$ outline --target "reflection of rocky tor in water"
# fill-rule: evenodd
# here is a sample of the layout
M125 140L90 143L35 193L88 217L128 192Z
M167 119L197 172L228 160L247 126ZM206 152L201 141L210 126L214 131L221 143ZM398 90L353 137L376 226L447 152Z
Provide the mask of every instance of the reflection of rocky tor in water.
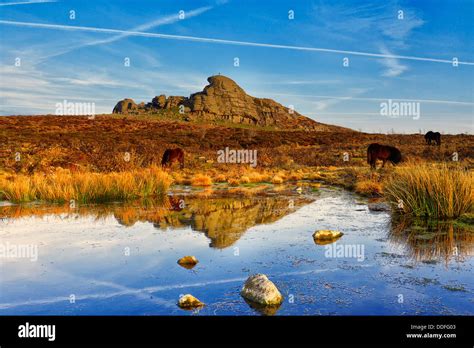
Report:
M204 232L211 241L210 246L217 248L226 248L234 243L251 227L260 224L271 223L294 211L298 208L313 201L308 198L296 197L243 197L238 199L232 198L211 198L203 199L190 197L185 199L185 206L181 212L172 212L154 226L164 229L171 227L190 226L193 230Z
M270 223L275 221L295 211L300 207L315 200L302 196L283 195L279 196L202 197L187 196L178 198L174 196L170 197L164 202L149 201L124 204L79 205L73 209L66 205L22 205L0 207L0 217L7 219L33 215L37 216L56 215L62 218L74 218L78 216L92 216L97 219L101 219L113 216L119 224L126 226L132 226L137 222L151 222L156 228L163 229L185 227L190 226L193 230L203 232L211 240L210 246L216 248L226 248L234 243L250 228L256 225Z

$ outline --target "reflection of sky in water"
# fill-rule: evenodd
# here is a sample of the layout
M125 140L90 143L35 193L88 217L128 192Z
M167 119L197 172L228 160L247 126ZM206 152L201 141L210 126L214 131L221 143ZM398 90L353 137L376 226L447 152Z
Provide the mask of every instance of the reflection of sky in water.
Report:
M12 244L38 244L39 260L34 263L26 259L2 259L0 294L0 314L189 314L176 307L176 301L181 294L191 293L207 304L199 313L209 315L256 314L239 296L239 290L248 275L259 272L267 274L279 288L286 299L277 314L474 314L472 257L451 261L447 266L443 261L417 262L410 258L403 244L389 242L388 235L389 216L385 213L369 212L366 205L357 204L354 195L341 191L324 190L316 200L273 222L252 226L232 244L222 248L211 248L209 238L202 232L186 227L160 229L147 222L137 222L128 227L122 225L111 215L102 219L87 215L28 217L13 219L1 225L0 238ZM314 245L312 234L316 229L337 229L345 233L337 244L363 244L366 259L362 263L353 258L325 258L325 246ZM181 267L175 262L184 255L195 255L200 263L190 271ZM69 304L70 294L76 295L76 304ZM238 222L238 212L230 212ZM400 293L405 303L398 303ZM124 255L127 247L131 255Z

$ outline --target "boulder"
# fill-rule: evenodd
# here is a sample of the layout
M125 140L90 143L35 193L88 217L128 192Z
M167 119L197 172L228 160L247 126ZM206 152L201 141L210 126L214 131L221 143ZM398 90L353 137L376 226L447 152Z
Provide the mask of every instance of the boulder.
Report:
M277 287L268 279L266 275L262 274L257 274L249 277L246 281L241 291L241 296L247 300L261 305L279 305L283 300L283 298Z
M178 302L178 306L183 309L193 309L202 307L206 304L203 303L193 296L189 294L188 294L181 296Z
M131 99L127 98L122 100L117 103L113 110L113 113L126 114L137 110L138 109L138 105Z
M155 108L165 108L166 102L167 100L165 95L161 95L159 96L155 96L152 100L152 106Z
M327 230L318 230L313 234L313 238L316 244L324 245L325 244L329 244L335 241L344 235L343 234L343 233L339 231Z
M183 267L188 269L192 268L199 262L195 256L184 256L177 261L178 264Z
M165 107L166 109L170 109L178 106L182 104L184 105L187 99L188 98L186 98L182 96L169 96L166 102Z

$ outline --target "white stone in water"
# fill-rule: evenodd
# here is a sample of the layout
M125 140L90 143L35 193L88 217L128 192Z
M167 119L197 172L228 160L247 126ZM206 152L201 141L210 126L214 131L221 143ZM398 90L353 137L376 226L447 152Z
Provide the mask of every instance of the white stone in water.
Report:
M248 300L259 304L266 305L279 305L283 300L283 298L277 287L268 279L266 275L262 274L257 274L249 277L246 281L241 291L241 295Z

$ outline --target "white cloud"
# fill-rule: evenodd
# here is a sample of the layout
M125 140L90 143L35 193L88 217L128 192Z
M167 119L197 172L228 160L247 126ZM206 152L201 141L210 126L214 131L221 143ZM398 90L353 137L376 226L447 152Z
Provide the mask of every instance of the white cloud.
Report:
M401 55L390 52L396 49L404 49L408 47L407 40L414 31L425 23L413 9L399 5L397 1L389 1L385 3L362 4L358 5L353 4L349 6L321 1L314 9L315 21L313 30L323 30L326 36L338 38L340 42L363 42L384 47L380 50L381 56L380 62L387 69L381 74L386 77L394 77L399 76L409 68L400 62L403 60L411 60ZM398 18L401 13L403 18Z
M384 71L382 75L386 77L396 77L400 75L404 72L408 70L408 66L401 64L399 59L391 57L387 57L380 61L382 65L388 68ZM384 47L381 48L381 53L387 56L391 56L392 54Z

